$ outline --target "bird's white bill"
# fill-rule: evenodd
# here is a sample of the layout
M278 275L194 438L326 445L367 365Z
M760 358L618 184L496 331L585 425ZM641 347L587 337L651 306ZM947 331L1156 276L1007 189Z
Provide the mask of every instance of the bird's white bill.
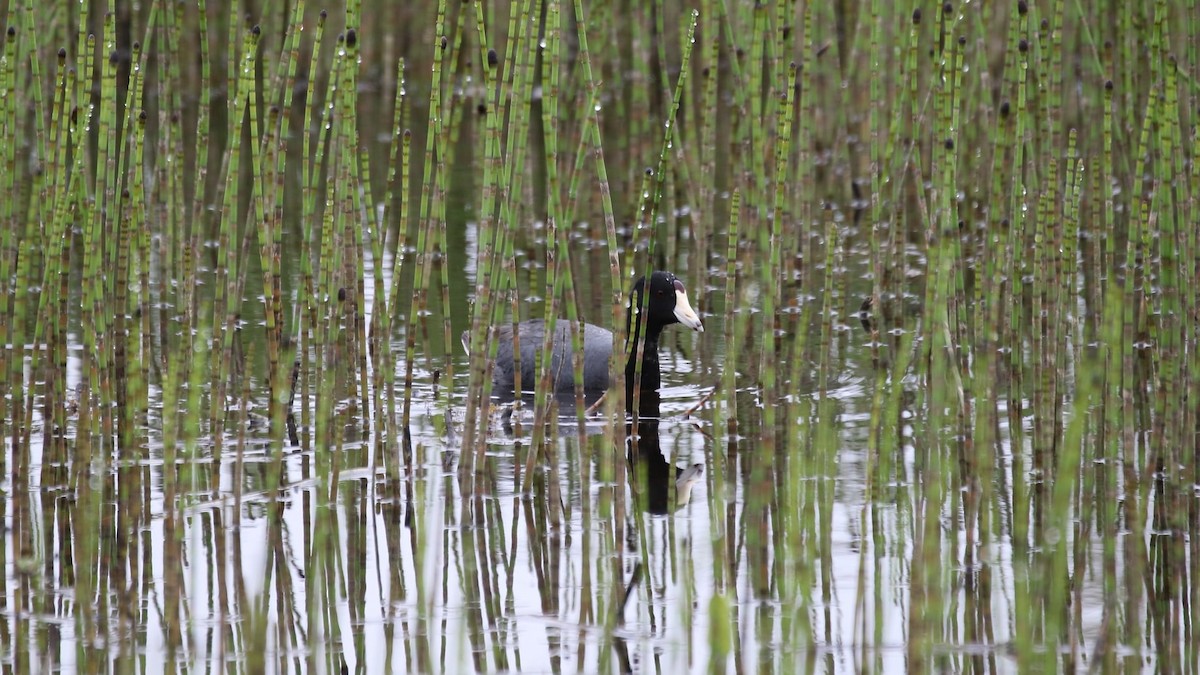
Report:
M676 296L674 315L679 322L685 326L699 332L703 332L703 325L699 317L690 305L685 291L677 289L675 292Z

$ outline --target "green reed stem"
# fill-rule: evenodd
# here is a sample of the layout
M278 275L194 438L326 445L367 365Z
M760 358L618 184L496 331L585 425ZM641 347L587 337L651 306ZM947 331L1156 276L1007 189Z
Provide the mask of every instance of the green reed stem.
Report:
M407 201L407 151L410 146L410 133L402 127L406 106L405 63L402 57L397 63L393 105L393 118L389 143L388 175L382 196L373 200L374 236L372 240L372 255L374 266L374 290L375 306L373 311L374 391L377 419L383 418L377 427L379 435L386 439L394 432L395 418L395 388L390 386L394 372L392 345L392 311L397 305L407 236L407 217L401 217L391 276L393 284L391 291L385 287L384 270L384 251L390 218L389 209L394 202L397 186L403 203ZM387 383L386 410L380 398L383 393L385 374ZM389 472L394 470L395 464L388 464ZM402 147L405 156L401 162ZM397 179L397 167L401 175Z
M587 24L581 0L574 0L575 15L579 26L580 58L584 75L588 84L590 103L582 137L587 141L590 155L594 158L597 183L605 226L609 264L613 334L612 354L621 354L623 347L624 290L612 197L603 147L601 111L599 96L599 83L594 76L586 29ZM600 480L609 480L616 473L619 481L624 481L624 462L613 462L611 453L601 453L599 472ZM625 443L625 425L605 426L605 439L621 448ZM615 410L624 410L625 392L621 386L613 390L614 400L606 415L611 420ZM609 382L617 382L621 368L618 358L609 363Z
M302 370L300 377L301 403L301 425L307 430L315 428L310 401L313 389L310 379L310 363L319 363L321 357L317 353L315 359L310 356L311 343L319 339L318 303L314 260L318 251L320 230L314 226L319 222L317 218L318 171L323 167L325 143L321 142L325 135L322 131L327 116L323 108L318 108L318 100L324 107L329 102L323 98L318 99L319 90L316 85L317 62L323 50L325 22L328 14L323 9L319 14L306 75L307 79L305 101L298 111L298 128L302 136L301 164L302 192L301 218L303 235L300 256L300 271L303 278L301 292L303 315L297 322L300 327L300 349ZM301 436L301 446L308 448L309 437L307 433ZM307 113L310 108L314 111L311 122ZM311 147L316 140L316 148Z
M391 347L392 331L392 320L400 306L399 296L403 278L402 274L404 261L408 258L407 243L407 234L410 226L409 173L411 157L411 130L405 129L401 135L399 164L401 168L398 180L393 184L400 192L399 234L394 254L394 263L392 277L392 299L389 306L386 336L388 340L388 373L391 377L395 372L395 354ZM389 420L395 420L395 386L389 386ZM401 423L402 434L409 428L411 408L405 404L403 419ZM406 386L411 386L411 376L406 374Z
M0 323L0 378L9 383L17 382L19 371L14 327L7 321L17 289L10 285L13 261L18 258L17 239L18 225L16 199L7 198L0 207L0 220L2 224L0 236L0 314L5 320ZM18 132L18 123L15 68L17 43L15 26L10 25L6 32L5 50L0 60L0 92L3 96L0 107L0 130L6 138L13 138ZM17 157L18 143L3 143L3 188L6 195L16 195ZM0 436L6 417L7 397L0 395ZM15 446L18 432L14 423L13 437Z
M215 269L214 314L211 321L219 348L212 350L211 356L215 359L210 371L215 378L211 384L214 394L211 398L209 420L215 431L216 455L220 456L226 390L230 377L232 345L240 300L237 280L243 275L238 242L242 231L243 217L239 195L243 181L242 162L242 132L249 116L251 142L248 148L253 168L250 182L251 194L249 199L253 208L259 173L258 154L254 150L257 133L257 106L253 97L260 30L255 29L244 34L242 51L245 61L233 72L240 81L240 94L229 101L230 117L227 134L229 145L224 166L224 200L221 212L218 254L220 259ZM256 216L254 229L258 230L262 219Z
M530 473L544 438L544 422L548 413L547 399L554 387L553 378L557 377L551 370L553 343L557 330L557 321L561 290L558 239L559 218L562 210L558 172L558 92L561 67L560 54L561 36L559 4L556 0L551 0L547 7L546 34L542 62L543 100L543 141L545 152L546 192L546 263L547 287L553 289L544 305L544 319L546 328L543 333L537 384L535 390L534 422L531 451L527 460L526 473Z
M95 196L100 202L93 215L98 231L96 260L97 268L114 269L118 237L106 237L101 234L115 231L120 209L118 194L120 152L117 143L119 119L117 112L116 32L113 12L109 10L104 19L104 58L101 65L102 77ZM106 283L93 284L94 289L92 297L98 342L98 361L97 368L100 397L100 417L103 449L110 447L114 432L113 406L116 402L113 379L113 324L115 320L106 309L106 301L115 295L116 275L105 275Z
M537 19L533 13L533 0L526 0L518 17L515 12L510 21L510 37L515 21L517 30L515 39L510 39L506 63L515 63L511 70L511 93L507 100L509 116L504 173L499 186L500 217L505 227L495 235L503 241L497 247L502 251L499 260L493 260L493 266L499 270L500 282L492 286L505 290L509 297L513 338L514 391L524 391L526 383L521 380L521 359L519 350L521 306L517 289L514 245L523 229L520 221L524 216L520 207L524 200L513 197L522 194L529 132L531 105L513 103L531 101L534 78L534 64L537 58L538 40L530 36L537 34ZM489 368L498 347L495 340L490 340L488 347L483 379L483 392L490 397ZM504 308L499 301L493 304L492 319L496 326L502 321ZM520 435L520 425L517 419L514 430L516 435ZM503 92L498 100L506 101Z
M794 62L789 65L786 89L778 94L785 104L782 115L776 120L776 134L774 172L774 194L769 241L763 242L760 234L760 245L769 255L768 264L760 269L760 281L763 291L763 305L761 333L763 337L760 368L764 400L774 401L777 395L776 370L771 364L776 355L776 307L780 304L778 274L782 265L781 250L784 246L782 236L789 168L792 122L795 106L795 86L799 67ZM775 433L775 405L764 406L763 424L762 453L764 457L773 454L776 442ZM766 228L761 228L760 233L767 233Z
M648 202L643 204L641 215L646 219L638 224L646 229L648 239L646 248L648 259L652 265L654 258L655 239L653 235L659 212L659 206L663 191L664 181L668 167L666 161L675 136L678 115L690 68L691 53L695 42L695 31L699 16L697 10L692 10L687 37L682 49L680 74L676 84L673 101L665 125L664 135L658 159L657 167L653 174L654 182L654 189ZM634 397L630 408L637 411L640 398L641 365L644 357L645 341L640 339L632 348L632 353L636 354L634 377L636 383L633 390ZM639 328L636 334L644 337L650 293L643 293L642 306L638 314ZM646 274L648 287L650 270ZM651 194L645 189L642 194Z
M439 0L435 30L436 41L434 45L427 131L423 173L419 221L417 233L413 295L408 315L410 322L406 329L404 403L403 416L406 428L411 414L411 403L416 337L416 327L412 322L424 306L426 290L426 275L427 241L431 226L430 221L432 176L435 165L435 150L441 156L449 154L450 148L444 145L438 146L443 132L443 118L445 114L442 101L443 91L443 60L449 45L446 23L447 0ZM468 400L464 429L473 429L476 412L473 408L481 402Z
M321 224L314 243L319 251L320 269L315 271L319 277L314 289L317 302L318 322L314 347L317 353L318 384L314 425L317 449L327 450L333 446L335 421L332 414L338 371L342 364L338 358L339 354L336 338L340 336L340 312L346 297L336 286L337 274L341 270L343 249L336 241L341 230L341 211L339 199L344 183L337 179L324 181L324 204L321 214ZM345 94L337 86L346 59L335 57L334 66L327 85L321 127L323 137L317 151L318 160L313 167L329 166L331 174L337 175L342 148L339 134L333 133L334 111L338 110L339 101L338 97ZM341 49L345 36L339 36L337 49ZM317 457L328 459L326 452L320 452Z
M347 278L343 286L353 301L348 310L352 310L352 317L348 322L349 340L352 345L347 361L352 371L357 373L357 392L358 410L364 429L369 429L370 409L367 403L371 398L366 346L365 307L365 257L363 245L363 231L369 229L370 216L363 202L364 195L369 198L370 175L365 165L366 150L361 141L356 107L360 61L358 33L352 29L345 34L345 48L338 53L346 58L347 64L342 71L339 132L342 138L342 147L352 150L342 154L341 174L350 189L344 198L346 217L343 240L346 257L344 272ZM352 25L357 23L351 11L355 2L350 2L347 11L347 24ZM350 392L356 391L351 383Z

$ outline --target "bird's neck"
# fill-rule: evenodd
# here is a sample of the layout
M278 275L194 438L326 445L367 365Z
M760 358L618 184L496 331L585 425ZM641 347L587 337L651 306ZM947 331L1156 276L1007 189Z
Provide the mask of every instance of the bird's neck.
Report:
M655 395L661 383L660 366L658 356L658 342L662 327L654 325L646 325L646 336L641 347L643 351L639 379L637 352L639 345L640 328L635 321L631 327L631 336L629 340L629 350L626 367L627 408L632 409L635 390L640 382L641 400L646 401L648 393Z

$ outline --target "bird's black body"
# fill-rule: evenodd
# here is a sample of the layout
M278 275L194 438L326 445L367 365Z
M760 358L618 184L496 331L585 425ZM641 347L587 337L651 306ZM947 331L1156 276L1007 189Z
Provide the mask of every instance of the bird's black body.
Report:
M629 401L638 382L643 392L657 390L661 382L661 371L657 352L659 338L665 326L681 322L695 330L703 330L702 323L690 306L682 283L670 272L658 271L651 274L648 288L644 278L639 279L632 290L627 317L627 329L626 386ZM611 331L592 324L583 324L583 389L586 395L608 390L613 336ZM521 321L517 326L520 355L520 388L524 392L534 391L546 327L544 320ZM575 391L571 329L570 321L557 320L551 342L551 369L554 393L565 394ZM500 396L514 396L515 373L513 327L509 324L498 328L498 345L493 370L493 392ZM636 375L637 363L635 352L642 328L635 322L644 299L646 304L645 339L639 380Z

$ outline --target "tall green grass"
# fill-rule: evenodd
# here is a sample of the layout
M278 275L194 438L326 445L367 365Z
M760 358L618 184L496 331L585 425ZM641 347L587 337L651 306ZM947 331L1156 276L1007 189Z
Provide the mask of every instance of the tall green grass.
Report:
M173 3L2 3L0 45L0 419L12 533L2 544L14 609L0 621L17 672L37 669L22 648L65 639L41 616L70 588L77 663L86 670L139 668L150 622L170 663L201 653L190 631L203 621L180 570L205 540L221 561L242 559L220 542L246 518L242 500L264 505L267 559L210 569L221 644L242 668L336 670L346 646L368 660L361 626L372 602L387 606L387 665L417 671L520 668L513 583L518 539L534 561L543 611L581 629L551 628L547 643L578 646L580 662L608 670L654 636L662 590L680 582L712 641L686 645L691 668L847 669L833 654L850 644L855 671L892 668L891 623L902 620L903 667L913 671L1022 669L1194 669L1197 655L1197 399L1200 395L1197 66L1200 26L1189 2L916 3L521 2ZM615 387L593 438L580 396L571 441L562 440L544 343L531 416L517 414L509 447L490 394L496 325L568 317L578 355L583 320L614 326L613 353L624 353L625 297L636 276L664 266L684 278L711 328L700 337L672 336L664 349L692 352L693 422L707 435L705 493L710 539L711 587L698 587L694 558L643 568L657 522L637 510L638 476L625 465L624 387ZM386 599L366 597L367 513L386 512L393 573ZM858 548L851 634L833 614L845 587L833 552L848 535ZM449 597L463 597L469 654L439 653ZM304 551L289 550L288 499L305 501ZM846 466L854 466L860 501L845 498ZM470 358L453 346L467 328ZM302 590L287 570L303 560ZM583 561L564 554L580 537ZM245 578L266 580L254 599ZM497 493L517 494L504 514Z

